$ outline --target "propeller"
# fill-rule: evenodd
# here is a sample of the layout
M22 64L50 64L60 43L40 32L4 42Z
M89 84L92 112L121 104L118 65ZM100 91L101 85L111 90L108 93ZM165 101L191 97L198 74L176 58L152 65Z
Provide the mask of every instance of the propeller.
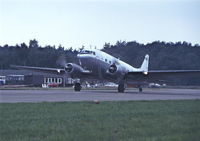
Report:
M65 67L65 71L70 73L71 71L72 73L73 67L71 63L70 63L68 63Z
M60 66L62 66L65 70L65 71L69 73L73 70L73 66L72 63L67 63L66 58L66 56L65 55L61 55L58 59L56 63Z
M67 69L66 65L67 66L66 56L63 54L60 56L59 55L57 62L56 60L56 64L64 68L65 70L65 72L67 72L66 68ZM65 88L66 84L67 78L71 77L70 76L68 73L64 73L63 76L63 85Z
M56 62L57 65L64 67L67 65L66 58L66 56L65 55L61 55Z
M109 72L111 73L115 73L117 70L117 66L114 64L112 64L109 68Z
M116 66L120 64L119 60L120 62L120 60L121 59L117 58L114 57L112 61L113 63L109 68L109 72L113 74L113 73L117 72L118 67Z

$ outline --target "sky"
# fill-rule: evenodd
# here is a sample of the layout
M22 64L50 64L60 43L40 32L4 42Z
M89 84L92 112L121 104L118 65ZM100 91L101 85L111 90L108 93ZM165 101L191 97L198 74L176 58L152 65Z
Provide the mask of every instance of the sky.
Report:
M22 44L24 41L27 45L31 39L37 39L40 46L50 45L54 45L56 46L61 45L67 48L73 47L75 49L85 46L85 48L93 48L95 47L101 49L106 42L108 43L115 44L117 40L126 41L136 41L144 44L159 40L169 42L186 41L195 44L200 44L200 0L0 0L0 47L6 44L11 45Z

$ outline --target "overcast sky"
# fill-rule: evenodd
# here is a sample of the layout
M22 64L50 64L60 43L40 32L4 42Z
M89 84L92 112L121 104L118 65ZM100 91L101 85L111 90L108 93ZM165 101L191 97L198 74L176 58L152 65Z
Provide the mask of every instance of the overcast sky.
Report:
M54 45L58 46L60 44L67 48L71 47L78 48L83 45L87 47L91 46L99 48L102 48L105 42L115 44L117 40L136 41L143 43L151 42L157 40L169 42L185 41L190 42L193 44L200 43L200 0L0 0L0 45L10 44L11 45L19 44L23 42L28 44L30 39L37 39L40 45Z

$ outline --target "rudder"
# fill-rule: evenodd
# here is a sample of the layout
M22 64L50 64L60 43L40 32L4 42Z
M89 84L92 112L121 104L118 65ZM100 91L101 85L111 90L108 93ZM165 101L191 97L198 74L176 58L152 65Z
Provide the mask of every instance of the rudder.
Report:
M146 54L143 62L140 68L141 70L141 72L142 70L144 74L147 74L148 72L149 60L149 56L150 55Z

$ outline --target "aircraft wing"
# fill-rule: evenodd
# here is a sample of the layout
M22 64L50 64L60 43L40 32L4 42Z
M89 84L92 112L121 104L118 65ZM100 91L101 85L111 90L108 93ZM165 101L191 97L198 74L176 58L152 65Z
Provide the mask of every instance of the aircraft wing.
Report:
M17 69L28 70L40 72L51 73L57 73L61 74L65 72L65 70L64 69L56 68L52 68L38 67L24 66L11 65L10 67Z
M58 74L64 74L66 72L65 69L59 68L52 68L38 67L25 66L11 65L10 67L17 69L25 70L29 70L37 72L51 73ZM79 70L82 75L87 76L91 74L91 71L83 69L84 68L80 67Z
M200 79L200 70L151 70L146 74L145 74L142 72L128 72L126 75L127 80L135 82L144 82L148 83L157 82L167 83L174 82L177 80L182 80L194 78L195 79Z

